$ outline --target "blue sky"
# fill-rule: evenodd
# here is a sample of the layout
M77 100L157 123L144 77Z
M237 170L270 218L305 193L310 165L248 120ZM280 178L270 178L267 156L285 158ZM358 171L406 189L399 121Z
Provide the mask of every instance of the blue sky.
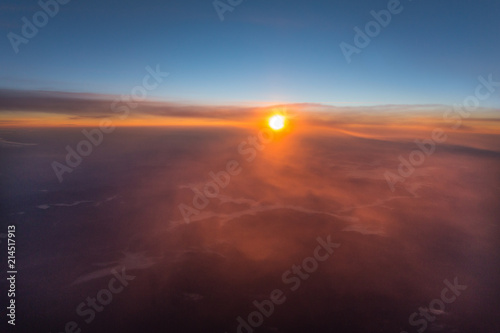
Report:
M128 94L134 86L140 84L146 72L144 67L157 65L171 74L151 96L166 100L192 103L231 104L266 102L321 103L336 105L425 104L456 104L475 91L478 76L491 74L500 82L500 2L496 0L484 1L402 0L402 13L393 16L391 22L348 64L338 45L342 42L353 44L355 26L362 28L373 19L369 11L386 9L388 1L338 1L246 0L226 14L222 23L210 0L142 1L123 0L119 1L71 0L26 44L19 45L19 53L15 53L7 36L10 31L21 35L22 17L32 18L40 8L36 1L4 0L0 6L0 88L31 90L47 90L112 94ZM500 107L500 94L496 93L482 105Z

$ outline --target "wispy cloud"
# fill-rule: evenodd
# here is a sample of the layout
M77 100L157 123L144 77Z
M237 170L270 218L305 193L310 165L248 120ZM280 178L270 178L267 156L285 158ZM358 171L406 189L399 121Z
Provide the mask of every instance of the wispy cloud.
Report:
M0 147L13 148L20 148L28 146L35 146L38 144L34 143L24 143L16 142L5 140L2 138L0 138Z

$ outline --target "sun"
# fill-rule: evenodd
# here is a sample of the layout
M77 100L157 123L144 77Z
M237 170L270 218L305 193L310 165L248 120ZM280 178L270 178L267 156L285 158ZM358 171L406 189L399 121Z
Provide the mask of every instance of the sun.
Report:
M284 128L285 126L285 122L286 118L284 116L280 115L275 115L269 118L269 125L273 130L278 131Z

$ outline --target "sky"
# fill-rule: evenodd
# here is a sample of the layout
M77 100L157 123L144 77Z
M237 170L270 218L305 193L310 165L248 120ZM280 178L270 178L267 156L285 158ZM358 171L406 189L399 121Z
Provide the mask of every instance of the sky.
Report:
M374 19L369 12L387 9L389 1L344 1L246 0L224 13L222 22L211 0L141 1L122 0L118 1L72 0L65 4L59 4L59 12L49 19L27 43L19 44L17 54L8 36L10 32L22 36L23 16L33 23L33 17L42 8L35 0L4 0L0 6L0 89L57 91L77 93L129 94L135 86L140 85L147 72L145 67L157 67L170 74L157 88L149 92L148 97L172 102L219 105L252 105L282 103L318 103L331 105L440 104L449 105L458 104L474 92L480 75L500 81L500 19L500 3L496 0L486 1L402 0L400 13L393 14L390 23L371 39L370 44L352 56L349 64L340 47L342 42L354 45L355 27L364 30L366 24ZM500 94L496 93L480 106L500 108Z

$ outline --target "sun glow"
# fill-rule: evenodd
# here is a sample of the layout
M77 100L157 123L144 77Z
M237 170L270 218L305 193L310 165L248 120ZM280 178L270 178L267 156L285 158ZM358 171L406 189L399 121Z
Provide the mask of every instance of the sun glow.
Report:
M270 118L269 119L269 125L273 130L278 131L284 128L285 126L285 122L286 118L284 116L280 115L275 115Z

